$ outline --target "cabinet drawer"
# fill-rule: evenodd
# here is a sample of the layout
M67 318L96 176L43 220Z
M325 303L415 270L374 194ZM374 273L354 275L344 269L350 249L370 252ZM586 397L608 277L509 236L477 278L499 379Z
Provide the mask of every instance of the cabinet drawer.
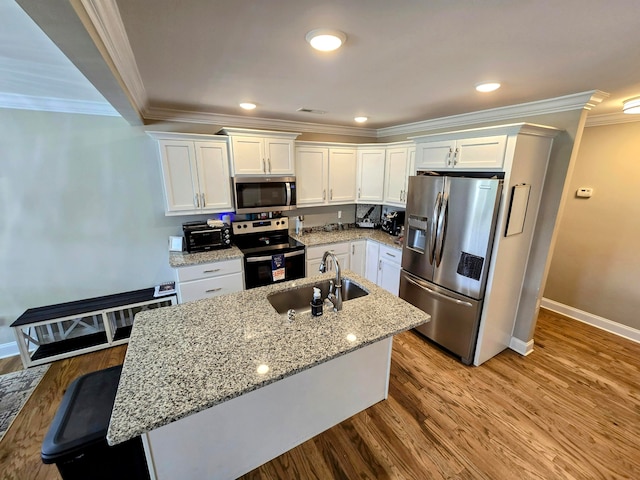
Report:
M386 260L399 265L401 264L402 253L401 250L397 249L384 245L380 245L379 256L380 259L386 259Z
M201 264L177 268L177 274L178 282L182 282L219 276L242 272L242 259L232 259L213 263Z
M206 298L214 297L243 290L243 278L242 273L234 273L232 274L191 281L178 284L178 291L180 303Z
M343 243L330 244L318 246L311 247L307 247L307 259L312 259L321 258L325 251L333 251L337 255L350 253L350 242L341 242Z

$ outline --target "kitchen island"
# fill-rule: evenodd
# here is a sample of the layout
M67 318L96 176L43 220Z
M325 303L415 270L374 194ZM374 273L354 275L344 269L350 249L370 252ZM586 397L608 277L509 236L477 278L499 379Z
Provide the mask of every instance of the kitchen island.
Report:
M270 294L334 278L331 273L141 313L136 317L106 439L112 446L142 434L150 467L157 478L236 478L362 410L387 397L392 336L429 321L428 315L350 271L345 271L342 278L351 278L370 294L344 302L342 311L336 313L327 308L321 318L302 313L291 321L276 312L267 299Z

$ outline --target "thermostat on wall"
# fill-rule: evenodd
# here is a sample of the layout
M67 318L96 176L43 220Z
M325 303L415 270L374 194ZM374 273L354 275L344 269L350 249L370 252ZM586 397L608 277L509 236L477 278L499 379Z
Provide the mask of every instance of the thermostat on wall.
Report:
M577 197L584 198L589 198L592 196L593 192L593 188L583 187L582 187L577 190L576 195Z

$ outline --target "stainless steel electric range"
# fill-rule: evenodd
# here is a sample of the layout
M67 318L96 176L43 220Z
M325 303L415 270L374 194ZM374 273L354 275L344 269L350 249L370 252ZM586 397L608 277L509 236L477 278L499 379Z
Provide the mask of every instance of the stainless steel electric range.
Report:
M288 235L289 228L288 217L276 218L233 222L233 243L244 253L245 288L249 289L274 283L305 277L305 246Z

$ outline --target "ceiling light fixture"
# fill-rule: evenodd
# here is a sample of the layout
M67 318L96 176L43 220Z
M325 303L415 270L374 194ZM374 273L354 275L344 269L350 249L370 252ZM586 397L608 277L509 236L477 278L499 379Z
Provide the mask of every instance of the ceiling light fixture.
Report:
M640 114L640 97L636 97L631 99L630 99L623 102L623 112L626 114Z
M256 104L248 102L244 102L239 104L240 107L246 110L252 110L256 108Z
M496 82L485 82L483 83L477 84L475 88L479 92L485 93L494 91L500 88L501 84Z
M368 117L364 116L359 116L354 118L355 122L359 123L363 123L367 121L368 119Z
M338 49L346 40L346 34L338 30L322 29L314 29L306 34L305 39L314 49L322 51L332 51Z

